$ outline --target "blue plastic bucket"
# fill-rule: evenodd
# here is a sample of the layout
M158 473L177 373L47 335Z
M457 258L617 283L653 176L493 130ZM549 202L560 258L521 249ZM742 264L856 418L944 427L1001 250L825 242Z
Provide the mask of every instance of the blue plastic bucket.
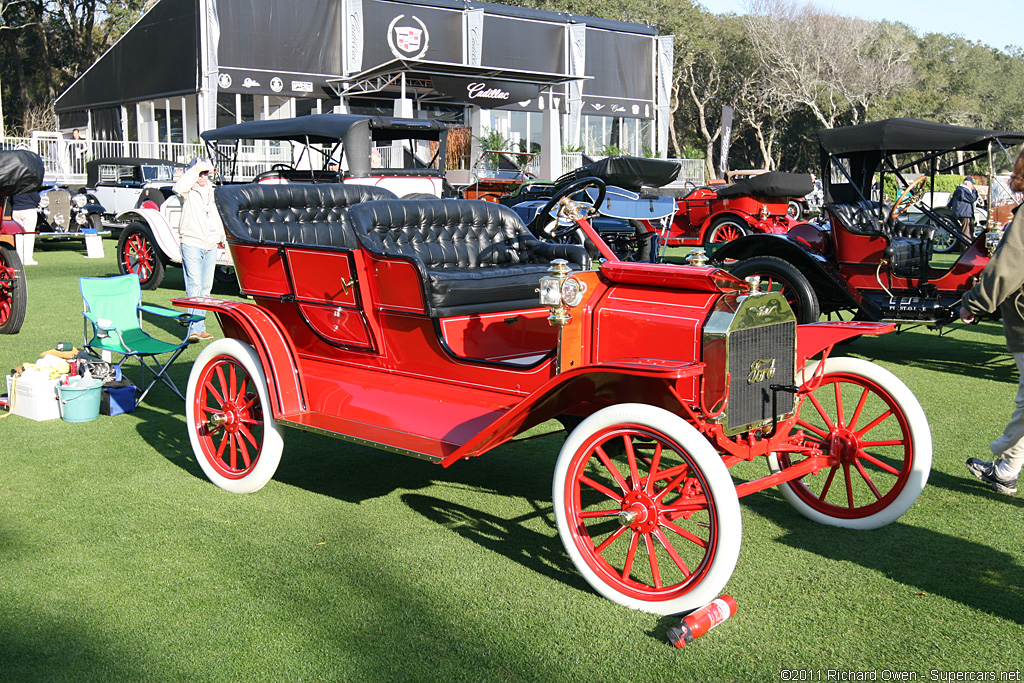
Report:
M61 416L65 422L87 422L99 418L100 405L102 394L102 382L93 381L79 381L76 385L64 386L58 386L58 394Z

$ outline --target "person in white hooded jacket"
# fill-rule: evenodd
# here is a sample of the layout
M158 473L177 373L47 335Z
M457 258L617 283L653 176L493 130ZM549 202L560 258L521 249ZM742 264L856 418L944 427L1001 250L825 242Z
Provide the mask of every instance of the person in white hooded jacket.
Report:
M210 176L214 169L212 163L205 159L193 159L172 189L178 195L183 205L179 229L186 293L188 297L209 296L213 287L218 246L225 240L223 226L214 202L214 186ZM193 343L214 338L206 331L204 312L190 308L190 313L204 316L202 320L190 323L188 331L188 341Z

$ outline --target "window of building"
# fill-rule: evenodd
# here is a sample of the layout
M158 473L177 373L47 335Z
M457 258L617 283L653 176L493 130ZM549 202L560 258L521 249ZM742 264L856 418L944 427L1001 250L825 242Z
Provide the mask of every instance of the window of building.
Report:
M237 123L236 112L236 94L230 93L218 92L217 99L217 112L216 127L221 127Z

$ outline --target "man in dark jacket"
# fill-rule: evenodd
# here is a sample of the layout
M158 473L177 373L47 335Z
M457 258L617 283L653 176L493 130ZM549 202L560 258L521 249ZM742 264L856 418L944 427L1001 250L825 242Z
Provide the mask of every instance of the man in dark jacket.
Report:
M967 176L961 185L957 187L951 196L948 205L954 217L960 224L963 235L969 240L973 239L972 223L974 215L974 209L979 196L972 177Z

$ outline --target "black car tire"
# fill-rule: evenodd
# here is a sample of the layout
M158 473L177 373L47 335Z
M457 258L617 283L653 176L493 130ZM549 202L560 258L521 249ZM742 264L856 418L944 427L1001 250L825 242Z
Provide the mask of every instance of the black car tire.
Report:
M97 232L101 231L103 227L102 222L101 216L98 214L90 214L88 218L89 224L89 228L97 231Z
M11 283L0 283L0 334L15 334L20 331L27 311L27 286L23 264L15 249L7 244L0 244L0 263L16 272Z
M157 289L165 276L165 257L153 237L148 227L138 222L134 222L123 230L118 241L117 250L117 257L118 269L121 274L135 273L139 275L141 288L147 290Z
M820 308L818 298L811 284L796 266L780 258L772 256L761 256L744 260L730 270L732 274L741 279L753 275L760 276L762 292L766 289L766 282L771 284L770 291L780 291L789 303L796 316L798 324L817 322L820 316Z
M214 271L214 277L215 281L222 284L237 283L237 279L233 268L228 266L217 265Z

